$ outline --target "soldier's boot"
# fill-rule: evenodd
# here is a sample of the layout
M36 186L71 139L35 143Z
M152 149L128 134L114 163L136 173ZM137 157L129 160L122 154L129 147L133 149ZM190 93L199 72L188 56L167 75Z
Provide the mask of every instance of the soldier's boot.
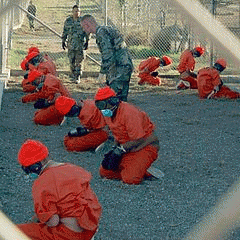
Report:
M75 80L76 84L79 84L81 80L80 81L81 77L81 71L80 67L76 67L75 70Z

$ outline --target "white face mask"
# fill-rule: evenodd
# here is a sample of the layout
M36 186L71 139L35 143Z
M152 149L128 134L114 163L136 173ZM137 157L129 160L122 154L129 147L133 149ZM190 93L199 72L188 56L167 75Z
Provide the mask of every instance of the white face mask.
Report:
M114 111L117 109L117 105L114 106L110 109L105 109L101 110L102 115L105 117L112 117L114 113Z
M105 117L112 117L113 115L113 111L110 109L103 109L105 110L101 110L102 115Z
M36 173L29 173L28 175L29 179L34 180L36 180L37 179L39 175Z

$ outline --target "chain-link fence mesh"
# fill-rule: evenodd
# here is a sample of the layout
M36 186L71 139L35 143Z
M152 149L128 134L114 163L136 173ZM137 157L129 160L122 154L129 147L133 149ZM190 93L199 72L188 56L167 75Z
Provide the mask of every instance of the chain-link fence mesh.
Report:
M140 0L119 0L115 1L101 0L94 1L80 1L82 15L87 13L93 15L101 25L106 23L116 27L123 33L128 47L131 53L135 67L137 67L140 61L150 56L157 56L168 55L174 60L173 64L162 73L167 74L177 74L176 67L178 64L180 55L183 50L187 48L192 48L197 45L201 45L205 47L206 51L203 57L197 59L196 69L205 66L209 66L212 60L216 59L216 57L224 57L229 59L230 65L224 74L238 74L238 67L225 52L223 48L217 48L214 42L212 43L208 34L200 34L198 31L198 26L193 26L189 17L179 8L175 8L174 1ZM21 18L27 14L16 6L12 12L13 16L9 19L10 23L14 18L14 24L8 23L10 27L9 42L9 57L7 60L7 64L10 69L20 69L20 62L25 57L28 48L32 45L37 45L41 52L46 52L52 57L56 64L58 70L69 70L69 65L67 56L67 52L62 50L61 45L61 38L52 32L47 27L36 21L35 22L35 31L30 31L27 18ZM54 1L43 1L33 1L37 8L37 17L48 26L61 35L65 18L71 14L72 6L77 2L64 0ZM231 31L238 37L240 28L240 20L239 1L207 0L200 1L206 9L210 12ZM95 42L94 36L92 36L87 54L98 61L101 59L97 48ZM88 71L98 71L100 67L87 58L82 69ZM29 1L18 1L18 4L26 10ZM22 26L15 29L14 26L18 26Z

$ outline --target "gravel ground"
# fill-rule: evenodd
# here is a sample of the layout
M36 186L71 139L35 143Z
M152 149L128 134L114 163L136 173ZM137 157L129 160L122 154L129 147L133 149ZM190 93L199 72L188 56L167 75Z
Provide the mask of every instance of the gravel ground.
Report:
M19 87L11 87L4 90L2 108L0 115L0 191L0 208L16 223L22 223L28 221L33 214L33 206L31 196L31 188L32 182L25 177L16 160L18 151L24 139L29 138L38 139L48 146L51 158L61 162L70 162L81 166L92 173L93 177L91 184L103 207L103 212L98 233L94 239L111 240L124 240L133 239L138 240L183 239L188 232L228 189L231 184L239 177L240 164L238 163L240 138L239 129L239 101L215 100L199 100L196 91L190 90L179 93L172 89L139 93L130 93L129 102L147 112L156 125L156 132L160 140L159 160L153 164L165 173L164 180L145 181L137 186L126 185L119 181L105 180L99 177L98 170L101 159L97 154L89 152L83 153L69 153L63 149L63 137L70 129L76 127L79 123L77 119L72 119L61 127L57 126L37 126L33 124L32 119L34 112L32 104L21 104L21 98L24 94ZM240 230L236 229L228 239L240 239ZM77 100L84 96L80 92L73 95ZM91 98L94 94L83 94Z

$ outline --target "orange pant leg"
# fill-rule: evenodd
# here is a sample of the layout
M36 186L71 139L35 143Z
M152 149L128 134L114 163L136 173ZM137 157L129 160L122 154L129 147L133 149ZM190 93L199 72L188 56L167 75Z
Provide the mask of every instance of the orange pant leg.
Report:
M101 177L105 177L111 179L120 179L124 182L130 184L140 184L142 181L145 175L147 175L147 170L151 165L157 158L158 154L158 152L157 148L150 145L149 145L137 152L128 153L124 155L121 161L118 171L114 171L108 170L103 169L101 165L100 170L100 175Z
M141 73L139 74L140 80L138 83L140 85L146 83L150 84L151 85L157 86L161 84L161 79L158 77L154 77L149 73Z
M198 89L197 84L197 79L191 76L187 73L186 75L185 72L181 74L180 77L183 81L185 81L189 82L190 86L190 89Z
M102 143L106 141L108 137L108 135L105 130L99 129L87 134L87 135L82 136L78 137L73 137L65 136L64 139L64 144L68 152L69 151L75 151L79 152L83 151L87 151L91 149L93 149L100 145Z
M107 170L105 169L101 166L99 170L99 173L101 177L109 179L116 179L121 180L122 178L121 179L121 174L119 170L117 171Z
M27 224L21 224L17 225L27 236L33 240L69 240L90 240L94 235L96 231L90 231L84 230L84 231L80 233L74 232L67 228L62 224L59 224L58 226L50 228L46 224L40 223L29 223Z
M226 86L222 86L220 90L221 91L218 91L215 95L214 93L213 98L226 98L233 99L240 98L240 93L236 92L232 90Z
M33 121L36 123L34 124L47 125L57 125L61 123L64 117L64 116L57 111L55 107L55 105L52 105L47 108L44 108L39 110L35 112L35 115Z

